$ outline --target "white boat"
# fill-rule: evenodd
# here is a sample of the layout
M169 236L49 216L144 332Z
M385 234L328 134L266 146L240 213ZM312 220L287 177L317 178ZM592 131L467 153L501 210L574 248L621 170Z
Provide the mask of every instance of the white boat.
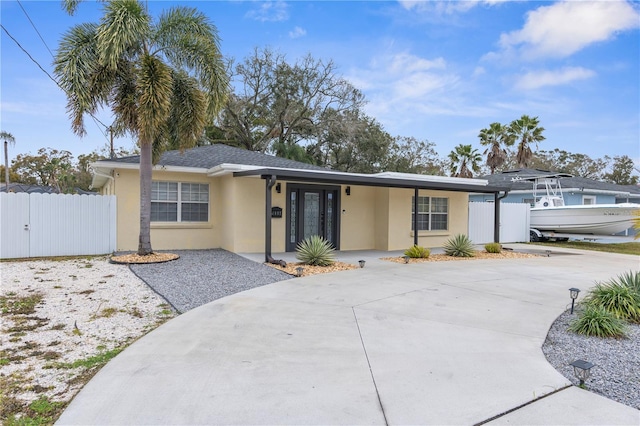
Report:
M530 227L542 231L551 231L559 233L576 234L610 235L625 231L633 226L634 213L640 210L640 204L631 203L611 204L565 205L559 178L572 176L564 174L556 174L554 175L540 176L529 178L517 178L513 180L533 181L533 195L535 202L534 206L530 210Z

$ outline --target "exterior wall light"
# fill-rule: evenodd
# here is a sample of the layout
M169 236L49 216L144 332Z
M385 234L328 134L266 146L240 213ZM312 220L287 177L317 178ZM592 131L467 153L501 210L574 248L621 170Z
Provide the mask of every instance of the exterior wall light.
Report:
M570 293L570 296L572 300L571 307L571 312L569 313L573 314L574 310L574 305L580 291L580 289L576 288L571 288L569 289Z
M358 261L359 263L360 268L364 268L366 261L364 260L360 260Z
M580 382L579 386L584 389L584 383L590 376L590 370L595 364L582 360L577 360L569 364L574 367L574 373L577 379L578 378Z
M345 192L347 196L350 196L351 194L351 188L352 187L348 186L345 188Z
M301 267L302 266L296 268L296 275L297 277L301 277L303 275L304 269L305 268Z
M407 264L408 264L410 260L410 256L406 255L404 257L403 255L404 263Z
M275 187L277 193L281 193L281 183L278 182Z

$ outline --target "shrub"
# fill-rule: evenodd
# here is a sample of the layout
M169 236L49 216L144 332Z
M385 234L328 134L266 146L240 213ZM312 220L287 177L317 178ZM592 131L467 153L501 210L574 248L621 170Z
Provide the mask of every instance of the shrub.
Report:
M493 242L495 243L489 243L485 244L484 249L485 247L486 252L491 253L500 253L502 249L502 248L501 244L497 243Z
M616 278L613 279L609 282L613 283L618 284L629 287L639 294L640 294L640 272L638 271L634 272L630 271L620 275Z
M475 257L475 252L474 247L470 239L466 235L462 234L459 234L449 239L443 247L446 254L450 256L457 257Z
M412 258L428 258L430 254L430 250L421 246L415 245L414 245L408 249L403 254Z
M587 306L585 310L580 313L577 319L572 322L569 327L570 331L588 336L607 337L625 337L626 331L625 322L612 313L599 306Z
M307 265L322 266L328 266L334 263L335 259L334 255L335 250L330 242L318 235L313 235L299 243L296 250L296 258Z
M633 288L620 283L614 280L607 283L598 283L589 293L585 299L587 305L592 306L601 307L621 319L630 321L640 323L640 294L636 292Z

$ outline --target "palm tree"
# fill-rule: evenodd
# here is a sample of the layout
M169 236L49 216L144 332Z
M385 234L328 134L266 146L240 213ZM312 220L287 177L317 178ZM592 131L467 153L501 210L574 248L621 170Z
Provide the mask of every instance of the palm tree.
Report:
M473 174L472 171L476 173L480 171L479 163L483 160L477 149L473 149L471 145L464 145L460 144L454 148L448 156L450 160L450 169L452 177L472 178Z
M511 134L514 138L519 139L518 147L516 157L517 164L521 167L527 167L533 155L530 145L535 142L537 150L538 143L546 139L542 134L545 129L539 126L538 116L532 118L524 114L520 119L514 121L510 124L509 129Z
M83 118L86 113L94 113L101 107L110 107L114 117L113 130L115 134L129 133L137 138L140 149L140 231L138 255L152 254L150 234L151 190L153 164L165 149L185 149L194 146L203 133L205 124L213 119L225 101L228 89L228 78L220 51L217 30L205 15L193 8L175 7L163 13L157 21L152 20L145 7L137 0L114 0L106 2L100 23L88 23L74 26L63 36L54 62L56 75L68 98L67 106L75 133L81 136L86 133ZM78 0L65 0L72 11Z
M9 182L10 176L9 172L8 155L8 144L15 145L15 140L14 136L10 133L1 130L0 135L0 139L4 140L4 149L5 171L5 179L6 191L8 194L9 188Z
M496 122L490 124L489 129L482 129L478 135L481 145L488 147L483 154L487 156L486 164L490 169L490 173L493 175L496 169L504 164L507 158L507 153L506 148L511 146L515 143L515 138L513 134L509 132L509 127Z

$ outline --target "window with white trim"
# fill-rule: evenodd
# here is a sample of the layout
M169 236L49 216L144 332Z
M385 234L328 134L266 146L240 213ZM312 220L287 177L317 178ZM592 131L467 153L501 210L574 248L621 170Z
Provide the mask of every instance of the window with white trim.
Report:
M209 218L209 185L198 183L166 182L152 181L151 204L151 222L207 222Z
M448 230L448 198L419 196L418 199L418 215L417 220L418 230ZM414 230L415 216L415 197L412 197L412 216L411 229Z
M582 204L585 205L591 205L596 204L596 196L587 195L583 195L582 198Z

